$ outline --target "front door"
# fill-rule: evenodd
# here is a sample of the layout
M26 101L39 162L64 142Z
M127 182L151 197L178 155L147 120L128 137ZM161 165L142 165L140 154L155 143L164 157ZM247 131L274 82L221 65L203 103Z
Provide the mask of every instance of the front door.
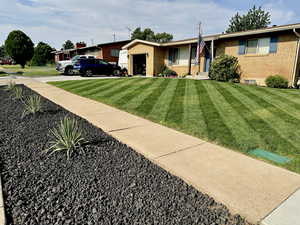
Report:
M133 75L140 75L145 76L146 74L146 54L139 54L137 55L133 55Z
M205 65L204 72L209 72L210 65L211 63L211 55L209 51L205 51Z

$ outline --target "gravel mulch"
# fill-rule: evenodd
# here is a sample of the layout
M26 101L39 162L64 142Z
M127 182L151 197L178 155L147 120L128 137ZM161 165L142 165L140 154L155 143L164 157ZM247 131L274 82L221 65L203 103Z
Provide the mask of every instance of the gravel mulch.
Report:
M215 202L213 198L196 190L179 179L155 165L133 150L84 120L49 101L43 98L44 113L26 117L22 119L23 106L21 102L12 100L7 92L0 88L0 170L3 181L3 190L8 224L33 225L66 225L70 224L91 225L101 224L110 225L132 225L179 224L188 225L192 224L207 225L243 225L249 224L238 215L231 215L226 206ZM76 118L85 138L89 143L83 146L68 161L65 153L57 153L49 155L42 151L49 147L50 136L49 129L56 127L60 120L66 116ZM33 94L31 90L23 86L26 96Z

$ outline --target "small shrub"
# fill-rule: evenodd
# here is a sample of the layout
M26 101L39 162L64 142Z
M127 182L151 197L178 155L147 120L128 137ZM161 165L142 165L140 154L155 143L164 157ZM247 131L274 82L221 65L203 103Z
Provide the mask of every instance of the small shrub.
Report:
M51 143L51 147L45 151L51 151L51 154L57 152L62 151L66 151L67 155L68 160L69 159L74 150L78 147L83 143L84 139L79 128L75 119L70 119L72 118L65 117L64 119L60 121L60 123L58 127L51 130L51 135L53 135L54 139Z
M265 81L265 82L268 87L275 88L288 88L288 80L287 80L283 77L279 75L275 75L273 76L269 76Z
M42 106L42 102L40 96L36 95L32 95L34 96L29 96L27 100L23 102L25 107L22 116L23 118L28 115L33 114L35 114L39 112L43 112Z
M6 91L12 91L14 88L15 90L16 84L14 81L9 81L6 87L5 88Z
M212 63L209 72L209 77L213 80L221 81L226 82L230 81L233 82L239 82L240 80L240 74L238 60L236 57L227 55L222 55L217 57L216 57L214 61Z
M15 100L21 100L23 97L23 89L20 87L15 87L13 90L12 98Z
M179 75L174 71L168 68L169 67L165 67L161 70L163 71L157 76L161 77L165 77L176 76Z

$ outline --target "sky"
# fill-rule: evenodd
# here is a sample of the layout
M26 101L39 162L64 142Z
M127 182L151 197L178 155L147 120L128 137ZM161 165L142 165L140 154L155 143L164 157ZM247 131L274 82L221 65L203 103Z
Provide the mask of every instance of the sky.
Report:
M271 14L272 25L280 25L300 22L300 4L299 0L189 0L0 0L0 45L4 43L9 33L13 30L21 30L27 34L36 44L40 41L46 42L59 50L66 39L75 42L84 41L89 45L101 43L110 42L114 40L114 34L117 41L124 40L129 38L129 29L134 29L137 27L147 28L148 26L156 32L167 32L174 35L174 40L197 37L197 25L201 20L203 33L208 35L223 32L227 28L230 18L238 12L242 14L246 12L255 4L270 12Z

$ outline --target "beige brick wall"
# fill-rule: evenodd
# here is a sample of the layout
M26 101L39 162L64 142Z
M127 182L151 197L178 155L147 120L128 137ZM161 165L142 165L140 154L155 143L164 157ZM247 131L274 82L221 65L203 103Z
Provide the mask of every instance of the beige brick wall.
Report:
M167 67L173 70L179 75L186 75L189 71L189 67L187 62L187 65L168 65L168 49L167 47L165 54L165 62L164 62ZM205 61L204 52L201 54L200 65L200 72L203 72L204 70ZM191 69L191 73L192 75L196 75L197 74L199 70L199 66L197 65L192 64ZM184 45L179 47L182 49L184 48L187 50L189 49L189 45Z
M148 54L146 57L146 75L149 76L153 76L154 72L154 47L149 45L139 43L139 44L136 45L132 47L128 50L129 59L128 60L128 68L129 74L133 74L133 55L142 54Z
M287 79L291 83L292 81L294 64L296 52L297 41L295 36L292 32L289 34L282 34L278 36L277 53L272 53L265 55L256 55L258 54L247 55L249 54L241 55L238 54L239 46L239 39L231 40L225 40L219 41L216 45L216 55L225 54L236 56L238 58L241 69L241 79L242 83L245 79L257 80L258 85L264 85L264 81L268 76L277 74L281 75ZM268 37L267 35L263 37Z
M162 72L163 69L165 65L164 60L166 56L166 49L164 48L154 47L154 75L157 75Z

